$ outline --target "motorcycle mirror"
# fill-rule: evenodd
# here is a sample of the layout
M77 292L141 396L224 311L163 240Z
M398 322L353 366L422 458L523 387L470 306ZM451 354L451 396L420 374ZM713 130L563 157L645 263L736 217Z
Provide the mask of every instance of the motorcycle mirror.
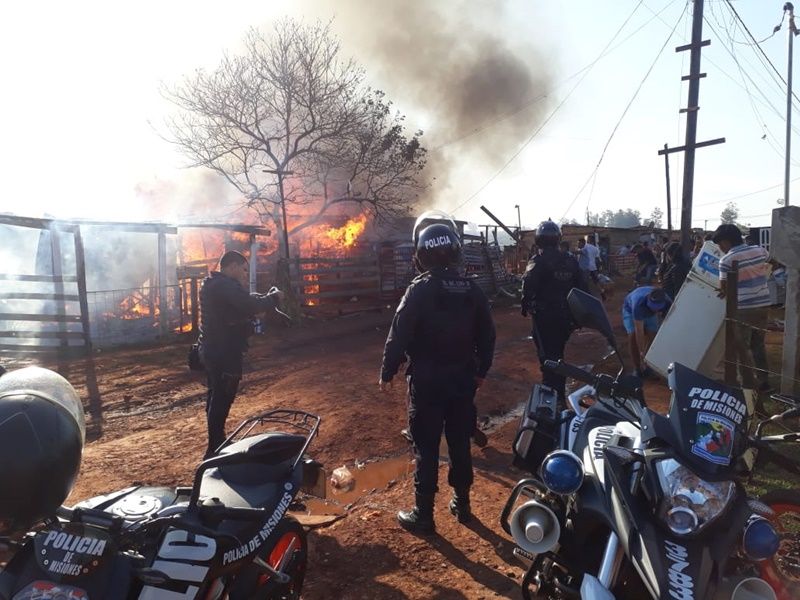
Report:
M617 345L610 322L602 302L597 298L577 288L573 288L567 296L567 300L573 319L580 327L584 327L596 330L604 336L612 348L616 351Z

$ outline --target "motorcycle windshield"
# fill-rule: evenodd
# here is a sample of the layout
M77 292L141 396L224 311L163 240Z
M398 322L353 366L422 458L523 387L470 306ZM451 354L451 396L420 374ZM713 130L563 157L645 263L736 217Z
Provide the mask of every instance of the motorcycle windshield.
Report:
M672 396L668 419L661 422L671 430L671 444L683 463L705 478L715 480L731 478L738 459L746 448L749 417L748 407L741 389L730 387L710 379L676 362L671 369L669 380Z

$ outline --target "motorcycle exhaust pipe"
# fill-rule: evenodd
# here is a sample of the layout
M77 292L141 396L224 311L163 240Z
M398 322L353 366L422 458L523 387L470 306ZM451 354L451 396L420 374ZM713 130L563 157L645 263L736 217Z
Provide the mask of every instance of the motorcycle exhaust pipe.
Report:
M777 600L777 595L770 585L763 579L756 577L739 577L724 580L718 591L715 595L715 599L722 600Z
M553 510L544 504L536 500L529 500L514 510L510 520L510 526L511 534L516 544L524 550L532 554L539 554L552 550L557 545L560 535L560 524Z

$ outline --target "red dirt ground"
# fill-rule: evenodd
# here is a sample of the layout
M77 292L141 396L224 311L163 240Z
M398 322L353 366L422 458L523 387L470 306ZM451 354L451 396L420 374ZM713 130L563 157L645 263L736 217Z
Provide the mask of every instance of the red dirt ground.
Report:
M511 468L510 448L517 420L492 430L488 447L474 450L476 477L472 500L477 522L461 527L447 511L446 467L442 467L436 513L439 536L429 539L413 537L396 526L395 511L408 506L413 496L410 477L366 495L352 505L343 520L310 533L310 561L304 597L354 599L519 597L518 584L523 571L510 554L513 546L498 524L498 517L512 484L524 474ZM408 454L408 446L398 433L405 424L405 395L401 385L381 396L376 387L381 354L392 310L329 320L307 320L301 328L275 329L256 339L249 354L245 378L228 423L230 428L244 417L269 408L290 407L322 415L321 433L309 451L330 470L340 465ZM69 501L76 501L138 482L168 485L187 484L205 448L204 381L186 370L185 359L189 338L177 344L96 353L92 359L45 365L60 371L76 386L86 402L88 434L81 475ZM527 336L531 324L512 307L496 307L494 313L499 334L495 364L476 401L482 418L504 414L525 400L532 384L540 378L533 347ZM566 358L577 364L595 363L606 351L606 343L595 332L574 333ZM662 383L647 383L646 391L652 407L665 407L669 392ZM619 297L608 307L619 334Z

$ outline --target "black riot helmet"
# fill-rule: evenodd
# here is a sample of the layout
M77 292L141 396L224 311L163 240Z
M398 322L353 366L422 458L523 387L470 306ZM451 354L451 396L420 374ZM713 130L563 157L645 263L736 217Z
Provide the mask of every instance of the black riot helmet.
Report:
M0 535L27 529L40 520L53 516L70 492L78 474L85 435L84 414L80 398L68 381L53 371L36 367L7 372L0 379Z
M535 240L536 245L541 248L546 247L556 247L561 239L561 231L558 225L554 221L548 220L540 223L536 231Z
M460 241L454 231L448 226L444 224L433 224L422 229L417 236L415 260L418 270L424 272L435 268L454 267L460 263L462 250Z

